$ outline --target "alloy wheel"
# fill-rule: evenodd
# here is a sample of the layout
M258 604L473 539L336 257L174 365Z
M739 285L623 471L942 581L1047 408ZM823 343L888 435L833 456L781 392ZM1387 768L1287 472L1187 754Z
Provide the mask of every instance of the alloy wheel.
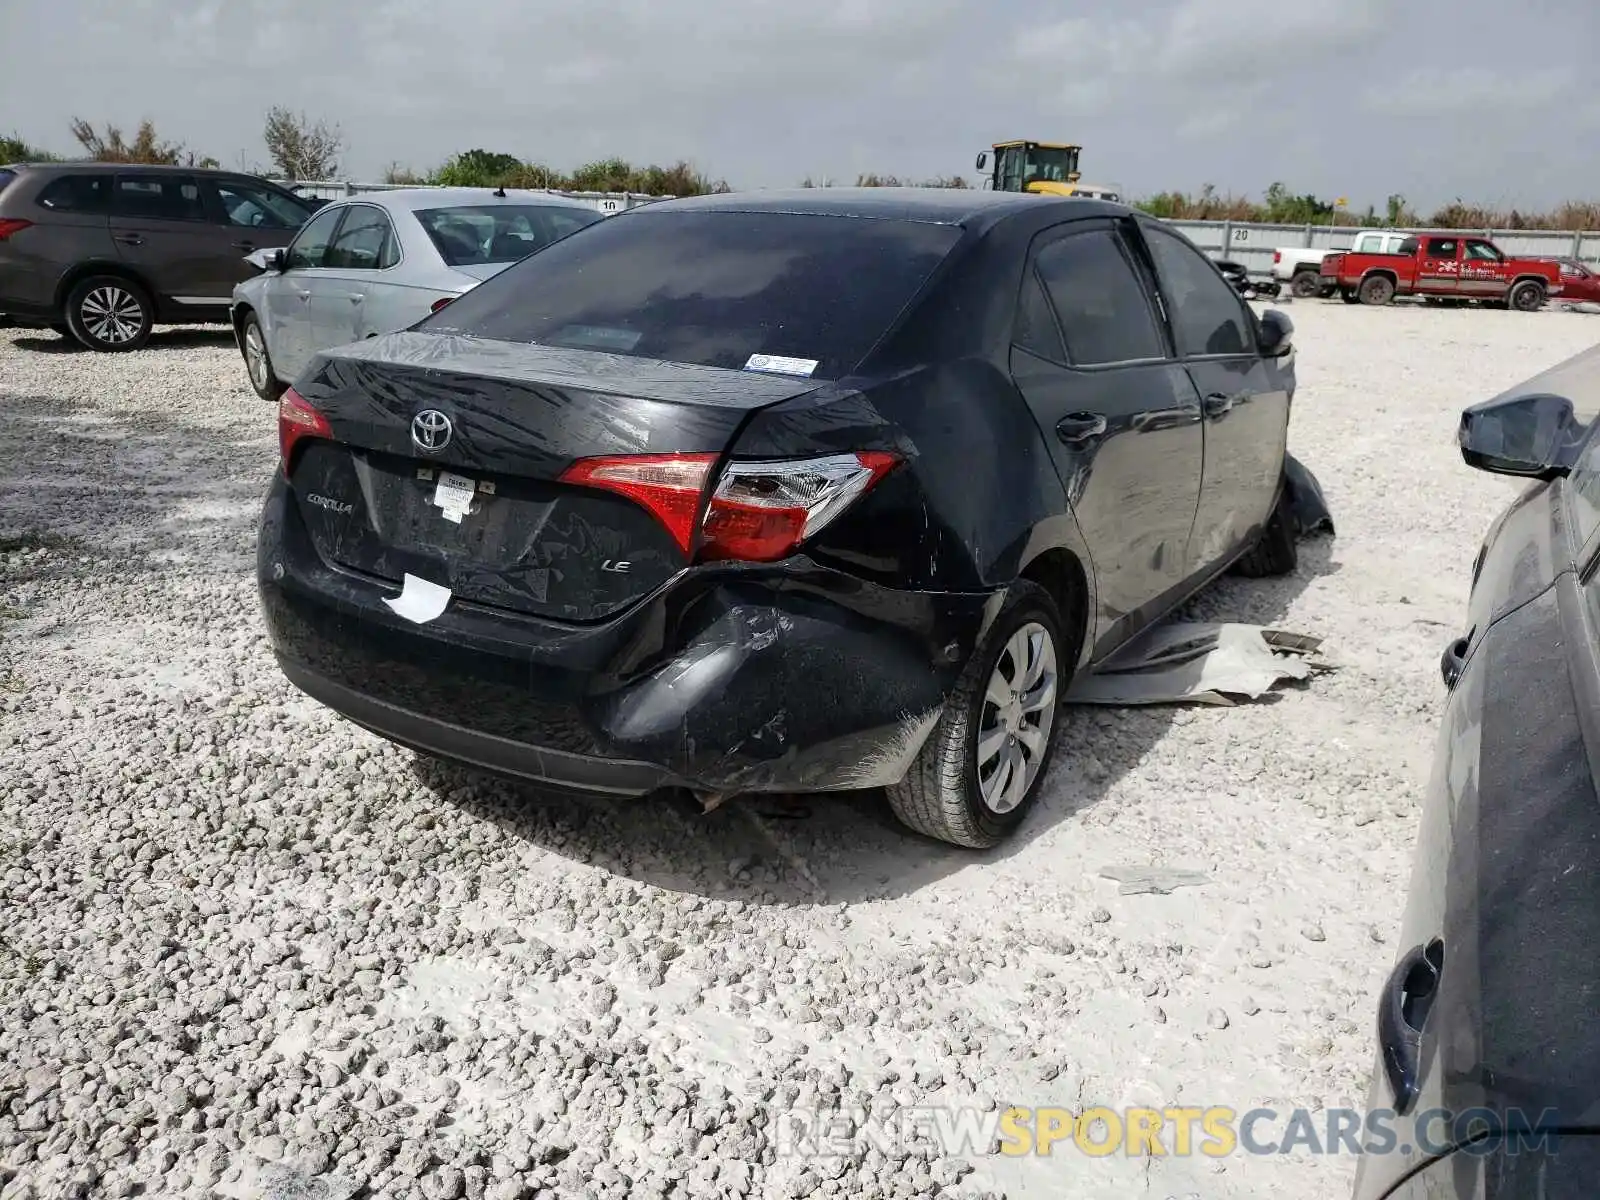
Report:
M270 382L268 359L259 324L252 321L246 328L244 342L244 350L248 371L253 384L259 390L265 390Z
M84 298L79 307L79 313L84 326L92 336L106 343L119 345L134 341L144 325L144 311L138 298L123 288L112 285L102 285L91 290Z
M1056 652L1052 636L1042 624L1031 621L1018 629L1007 642L992 672L984 697L975 752L979 791L985 806L997 815L1010 812L1023 802L1039 771L1054 720L1057 697L1058 674Z

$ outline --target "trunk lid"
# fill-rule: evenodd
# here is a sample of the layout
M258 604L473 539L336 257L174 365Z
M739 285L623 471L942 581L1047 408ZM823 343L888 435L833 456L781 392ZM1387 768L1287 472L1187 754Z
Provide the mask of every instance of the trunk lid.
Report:
M650 593L687 564L686 556L664 526L643 507L616 494L559 482L562 472L580 457L724 452L751 412L824 386L808 379L676 364L593 351L488 341L445 334L400 332L323 354L296 388L328 421L333 440L309 439L296 454L290 477L299 511L321 553L334 564L398 585L408 573L446 587L460 599L533 615L573 621L600 620ZM426 452L413 437L413 421L422 413L442 414L449 436L436 416L417 431L438 448Z
M468 277L472 282L466 286L471 286L488 279L515 264L514 260L501 262L460 264L454 265L450 268L453 272Z

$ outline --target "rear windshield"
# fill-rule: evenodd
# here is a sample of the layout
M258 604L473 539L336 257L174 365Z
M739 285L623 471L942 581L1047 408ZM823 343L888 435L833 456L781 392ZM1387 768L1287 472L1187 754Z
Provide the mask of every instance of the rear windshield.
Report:
M580 207L511 204L454 207L418 210L415 215L448 266L512 263L583 227L603 219L596 210Z
M3 192L17 176L16 172L7 168L0 167L0 192Z
M961 237L958 227L919 222L779 213L640 210L611 217L479 286L423 322L422 328L492 339L604 351L696 365L777 371L825 379L838 378L857 367Z

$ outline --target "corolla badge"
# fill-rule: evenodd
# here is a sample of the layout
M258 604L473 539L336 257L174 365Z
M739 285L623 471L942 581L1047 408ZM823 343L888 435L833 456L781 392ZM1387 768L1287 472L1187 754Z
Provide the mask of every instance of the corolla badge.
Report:
M449 418L441 411L430 409L416 413L411 423L411 439L418 449L428 453L435 453L444 449L449 443L453 434L453 427Z

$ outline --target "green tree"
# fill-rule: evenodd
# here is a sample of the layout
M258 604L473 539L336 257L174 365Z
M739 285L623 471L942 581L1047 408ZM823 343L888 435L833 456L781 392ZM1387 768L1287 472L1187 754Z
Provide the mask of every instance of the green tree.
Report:
M71 133L90 159L96 161L161 165L183 165L199 167L214 167L219 165L214 158L198 156L178 142L166 142L159 137L152 122L148 119L141 121L132 140L127 140L120 127L108 123L102 133L89 122L80 118L72 118Z
M284 107L274 106L266 115L262 137L269 156L282 176L290 180L326 180L336 177L339 167L339 156L343 149L343 135L339 128L320 121L313 123L302 113L296 114Z
M455 155L433 173L431 182L441 186L470 187L496 187L508 184L511 176L525 165L514 155L479 149L466 151Z

